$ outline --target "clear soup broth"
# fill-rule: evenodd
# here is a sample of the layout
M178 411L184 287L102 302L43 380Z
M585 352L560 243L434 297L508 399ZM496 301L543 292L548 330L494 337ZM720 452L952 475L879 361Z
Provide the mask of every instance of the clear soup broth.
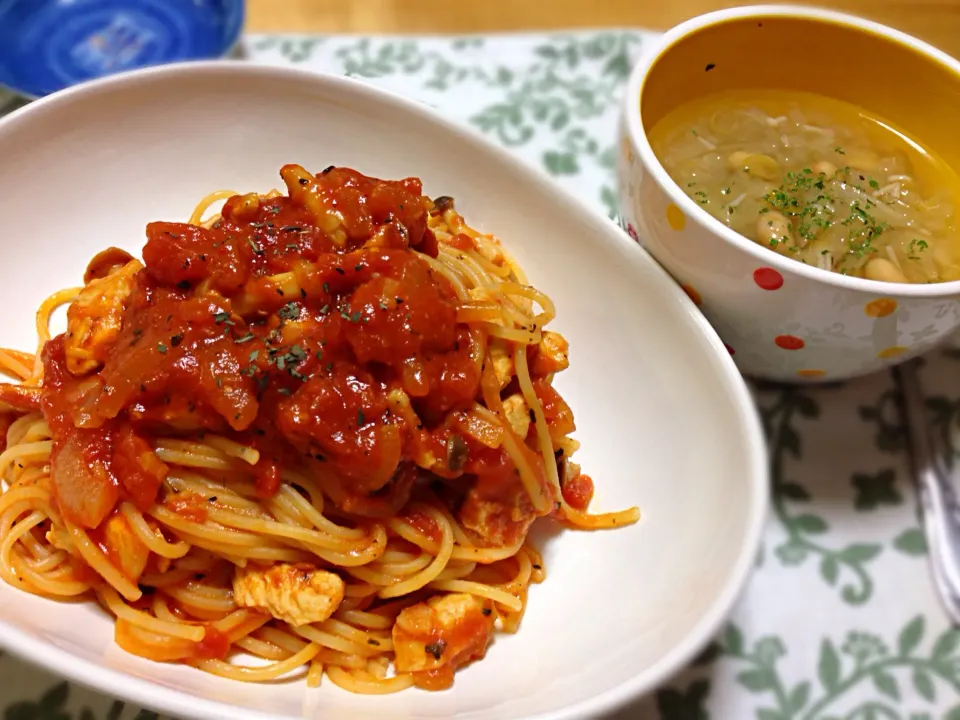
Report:
M821 269L881 281L919 283L960 280L960 248L956 212L960 195L960 176L932 152L889 123L849 103L814 94L768 90L727 91L684 104L660 120L648 133L653 150L673 180L710 214L740 234L780 254Z

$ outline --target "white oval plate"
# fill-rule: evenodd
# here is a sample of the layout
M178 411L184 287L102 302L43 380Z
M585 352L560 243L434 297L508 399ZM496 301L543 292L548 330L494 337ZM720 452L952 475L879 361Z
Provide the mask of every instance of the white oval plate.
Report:
M69 678L179 717L252 719L260 717L542 719L595 717L651 689L691 659L721 626L754 562L768 499L764 442L750 397L729 355L701 315L661 269L619 229L503 150L422 106L355 81L289 69L225 63L199 63L153 69L83 85L37 102L0 122L1 306L6 309L0 345L33 349L33 311L52 290L78 284L89 258L111 244L139 254L150 219L185 219L200 197L217 188L262 192L279 185L278 169L293 161L316 172L328 165L346 165L380 177L420 176L429 195L452 195L470 225L499 235L539 287L555 299L559 315L555 325L571 342L571 367L557 382L574 410L583 447L578 459L597 483L594 511L640 505L644 518L637 526L609 532L561 532L543 541L548 579L530 592L528 612L517 636L498 636L484 660L458 673L453 690L435 694L414 690L390 696L356 696L325 682L319 690L306 690L302 680L265 685L231 682L179 665L157 664L126 654L113 644L113 620L91 603L49 602L0 585L0 645Z

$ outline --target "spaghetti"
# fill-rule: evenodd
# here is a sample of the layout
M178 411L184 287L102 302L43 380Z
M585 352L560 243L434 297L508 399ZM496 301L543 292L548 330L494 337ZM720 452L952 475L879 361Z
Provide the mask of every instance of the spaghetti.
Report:
M555 317L552 301L534 288L496 239L467 227L451 199L423 197L420 180L382 181L337 167L313 176L297 165L280 169L288 194L211 193L185 223L150 223L142 262L113 247L94 257L80 287L55 293L37 312L39 352L0 351L0 369L22 381L0 386L0 418L6 441L0 460L0 576L16 588L51 598L90 596L115 618L115 641L128 652L157 661L182 662L230 679L260 683L300 672L312 686L324 677L353 693L389 693L412 687L448 688L458 667L483 656L495 630L517 631L531 585L544 579L543 563L526 536L535 519L548 516L574 528L609 528L636 522L637 509L602 515L586 514L594 484L569 458L577 448L571 410L552 386L553 376L567 366L567 342L544 327ZM50 316L67 304L67 332L51 338ZM218 200L225 200L221 212L206 216Z

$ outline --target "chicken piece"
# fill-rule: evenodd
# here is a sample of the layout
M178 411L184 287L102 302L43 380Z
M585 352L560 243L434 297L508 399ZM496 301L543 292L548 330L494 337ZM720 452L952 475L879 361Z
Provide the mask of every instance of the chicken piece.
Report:
M108 352L115 342L121 328L122 320L127 301L133 291L136 273L144 267L138 260L133 260L104 277L92 279L81 291L77 299L69 307L67 313L68 320L65 347L67 368L73 375L82 376L100 367L105 360Z
M522 394L520 393L515 393L507 397L503 402L503 406L506 417L511 427L518 437L522 438L526 438L529 431L532 420L532 414Z
M146 545L139 539L130 526L127 520L121 513L114 511L103 526L103 544L107 554L114 565L131 581L136 582L145 569L150 553Z
M554 509L558 499L555 486L546 481L542 458L523 443L517 443L517 450L525 456L526 464L534 474L532 479L538 502L535 506L520 476L515 475L509 465L501 472L477 475L477 479L464 498L457 517L462 526L478 537L482 544L492 547L512 546L522 542L535 519L546 515Z
M524 488L519 483L512 490L497 497L490 496L483 487L474 487L468 492L460 509L459 518L462 525L481 539L482 543L491 547L503 547L516 545L524 539L533 523L539 515L533 507Z
M563 336L558 333L550 331L545 331L536 349L530 368L531 375L535 377L544 377L562 371L570 365L568 357L569 347L568 343Z
M392 631L397 672L413 672L417 686L433 690L448 687L452 684L454 671L460 666L483 657L493 634L494 618L492 602L467 593L454 593L432 597L426 601L404 609L397 618Z
M339 576L306 563L291 564L281 563L268 568L253 566L245 568L236 568L233 580L233 594L235 603L241 607L256 608L270 613L273 617L296 626L325 621L334 613L344 597L344 583Z
M511 344L499 338L491 338L489 344L489 352L493 365L493 369L499 382L501 390L507 386L515 375L515 371L512 353L513 352Z

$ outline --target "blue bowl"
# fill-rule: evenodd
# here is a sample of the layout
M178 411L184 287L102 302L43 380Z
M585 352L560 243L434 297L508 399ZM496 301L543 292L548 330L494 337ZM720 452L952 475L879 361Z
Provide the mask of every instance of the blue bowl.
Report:
M243 0L0 0L0 84L21 95L36 98L90 79L142 67L186 60L219 58L229 53L239 38L243 23Z

